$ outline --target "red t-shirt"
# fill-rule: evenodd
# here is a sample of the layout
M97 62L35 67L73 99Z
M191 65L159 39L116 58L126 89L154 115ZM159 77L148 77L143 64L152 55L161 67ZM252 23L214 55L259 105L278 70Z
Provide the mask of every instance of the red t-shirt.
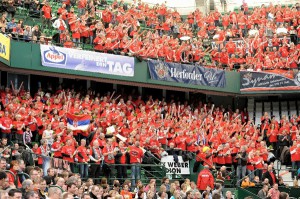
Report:
M226 45L227 52L231 54L233 54L235 52L236 46L234 42L228 42Z
M8 117L4 117L2 118L1 118L0 122L3 127L6 128L10 128L12 124L12 120ZM2 129L2 131L0 132L5 133L11 133L11 129Z
M16 133L20 135L23 135L23 131L22 128L24 126L24 122L20 121L14 121L13 124L14 128L18 130L17 131Z
M44 17L47 19L51 19L51 7L49 6L44 5L42 8L42 10L44 13Z
M141 163L143 157L143 153L142 149L139 148L135 146L129 146L129 147L130 163L132 164L137 163Z
M87 162L89 158L88 156L86 147L80 146L77 148L78 154L78 162ZM81 155L81 156L79 155L80 153Z
M69 162L74 162L74 158L68 157L72 155L73 155L75 151L75 147L71 146L63 146L61 152L61 153L66 155L68 156L63 156L63 160L65 160Z
M55 157L62 157L61 149L60 149L59 149L61 145L63 143L59 142L55 142L53 143L51 148L52 148L56 150L57 149L58 149L60 150L55 151L53 155Z

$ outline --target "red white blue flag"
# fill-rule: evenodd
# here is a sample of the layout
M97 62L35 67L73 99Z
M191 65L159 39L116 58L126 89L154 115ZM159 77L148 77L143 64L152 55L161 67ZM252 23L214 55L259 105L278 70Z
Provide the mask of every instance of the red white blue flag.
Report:
M90 124L91 116L89 115L76 115L68 113L67 114L67 128L71 130L79 130L86 131L88 128Z

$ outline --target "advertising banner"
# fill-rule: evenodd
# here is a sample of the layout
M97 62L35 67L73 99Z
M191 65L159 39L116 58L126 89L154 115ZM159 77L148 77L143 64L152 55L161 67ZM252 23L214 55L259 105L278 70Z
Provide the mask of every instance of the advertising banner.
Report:
M148 60L148 66L150 73L151 79L165 81L182 83L200 85L214 87L220 87L224 88L226 85L225 71L211 68L206 68L201 66L176 63L172 63L164 62L156 60Z
M281 90L300 90L300 73L294 74L293 71L281 70L273 70L271 71L263 71L259 72L249 71L241 71L240 73L241 77L240 80L241 85L240 89L242 92L251 91L265 91L274 90L272 91Z
M4 58L5 60L9 61L10 57L10 38L9 38L6 36L0 33L0 57Z
M134 58L125 56L115 55L90 51L86 51L82 50L67 48L45 45L40 45L42 62L43 66L66 69L83 71L88 72L100 73L113 75L124 76L134 76Z
M189 161L184 162L182 158L182 156L178 156L178 163L175 163L174 161L174 157L172 155L168 155L161 158L161 164L168 169L166 174L178 174L183 175L190 174L189 163Z

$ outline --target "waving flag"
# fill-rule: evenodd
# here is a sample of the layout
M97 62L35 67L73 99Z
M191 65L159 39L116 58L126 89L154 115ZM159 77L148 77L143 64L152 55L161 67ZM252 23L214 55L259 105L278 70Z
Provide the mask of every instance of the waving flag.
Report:
M90 122L91 118L90 115L76 115L68 113L67 114L67 128L73 130L79 130L86 131L88 129Z

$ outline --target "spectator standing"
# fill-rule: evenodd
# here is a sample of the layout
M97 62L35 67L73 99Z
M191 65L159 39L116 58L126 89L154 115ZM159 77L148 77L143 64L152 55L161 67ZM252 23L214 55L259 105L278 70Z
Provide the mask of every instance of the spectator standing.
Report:
M77 152L75 149L75 146L71 144L72 142L73 141L69 139L66 141L66 145L62 147L61 151L63 158L63 160L65 160L68 166L69 164L70 168L70 169L73 173L74 171L74 157Z
M13 126L12 124L12 120L9 116L9 112L5 110L4 115L0 120L1 135L2 138L7 138L7 142L10 143L12 139L12 137L11 130Z
M268 165L267 171L263 174L262 179L262 181L267 178L269 183L271 186L278 182L278 180L274 172L273 171L273 167L270 163L270 165Z
M50 148L53 143L54 139L53 140L54 135L54 131L50 128L52 128L51 125L52 124L48 124L46 129L43 131L42 138L43 139L47 142L47 143Z
M279 148L277 152L278 154L278 158L279 156L282 160L281 155L284 153L282 153L285 147L289 147L291 140L291 136L290 138L289 131L288 133L286 128L283 129L281 135L279 132L278 140L278 144ZM280 133L280 130L279 131Z
M117 177L122 183L127 177L127 165L124 164L128 163L126 161L126 154L128 154L125 146L123 141L120 141L119 143L119 147L116 147L115 163L118 165L116 166L117 172Z
M25 126L24 122L22 121L21 120L21 115L19 114L17 114L15 118L17 119L14 122L13 120L13 125L14 127L12 128L16 129L16 131L15 136L18 142L18 143L22 143L23 137L23 129Z
M128 147L130 157L131 171L131 175L132 181L131 185L134 187L136 185L136 181L140 179L141 175L140 174L140 164L142 163L142 159L144 155L144 153L142 149L140 147L140 142L138 141L136 141L134 145Z
M78 163L80 163L79 168L81 177L84 178L88 178L88 166L87 162L88 163L90 159L89 160L88 154L89 154L86 147L86 140L84 139L81 140L81 145L79 146L77 150L78 152Z
M54 28L58 29L59 33L61 33L67 29L67 26L64 20L63 19L63 15L61 14L58 19L56 19L52 25Z
M26 129L23 133L23 141L24 145L26 145L30 147L31 149L32 145L32 138L33 136L31 131L29 127L27 126L26 126L25 130Z
M248 122L249 118L249 114L247 108L244 108L241 114L242 123Z
M78 3L77 7L78 7L79 16L83 15L85 12L87 5L88 1L86 0L79 0Z
M292 165L292 169L294 169L297 171L293 171L291 172L292 178L293 180L295 176L295 175L300 167L299 162L300 164L300 144L297 143L297 141L293 141L293 145L290 148L291 159Z
M39 153L39 164L42 164L42 168L43 168L44 175L47 175L47 171L50 166L50 148L47 142L47 140L42 139L41 142L41 146L38 148L37 153L38 155Z
M210 188L214 188L214 178L209 169L209 166L205 165L203 170L199 173L197 181L197 186L200 191L205 191L208 185Z
M51 26L52 10L48 1L47 0L41 10L42 12L43 28L48 28L48 30Z
M90 172L91 177L94 177L99 178L103 162L103 156L101 148L100 149L98 140L94 140L92 144L93 145L90 151L90 155L89 157L91 161L91 174ZM101 181L98 179L97 179L95 180L95 184L96 184Z
M245 177L246 173L246 167L248 156L247 152L246 151L246 146L242 146L240 150L240 151L235 158L237 161L237 182L239 183L241 179Z
M7 8L6 8L8 15L9 16L7 17L14 18L16 10L15 6L14 5L15 2L12 0L8 0L7 3Z

